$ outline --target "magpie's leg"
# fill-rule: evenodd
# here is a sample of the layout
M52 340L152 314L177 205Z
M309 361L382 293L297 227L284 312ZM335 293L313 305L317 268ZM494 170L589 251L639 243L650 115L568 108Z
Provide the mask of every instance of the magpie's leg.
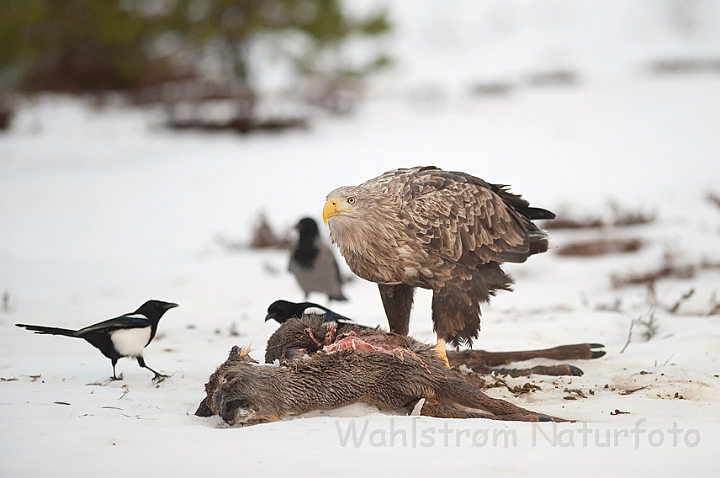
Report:
M162 378L167 378L170 376L162 374L161 374L148 366L146 364L143 357L138 355L137 360L138 364L142 367L147 369L151 371L155 374L153 381L158 381Z
M115 368L117 363L117 359L111 359L113 370L113 374L111 378L111 380L115 381L116 380L120 380L122 379L122 375L119 377L117 377Z

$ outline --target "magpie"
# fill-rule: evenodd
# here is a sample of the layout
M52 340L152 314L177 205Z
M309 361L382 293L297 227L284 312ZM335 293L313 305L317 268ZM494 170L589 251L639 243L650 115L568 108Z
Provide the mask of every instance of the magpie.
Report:
M288 269L295 277L298 285L304 290L306 300L310 292L319 292L327 295L329 300L343 301L347 300L341 289L342 282L339 268L332 250L321 239L316 221L309 217L305 217L299 221L295 227L300 235L291 253Z
M143 356L144 349L155 337L159 320L167 310L178 306L178 304L154 300L149 300L139 307L135 312L129 313L76 330L25 324L14 324L39 334L59 335L82 338L98 349L105 356L111 360L113 369L112 380L118 380L123 377L117 378L115 367L118 360L123 357L135 357L140 366L149 370L155 374L153 381L157 381L168 376L159 373L146 365Z
M273 319L282 324L291 318L299 318L304 315L309 314L324 316L326 322L335 322L342 325L354 325L364 329L373 329L375 328L358 325L355 321L318 304L308 302L296 303L284 300L277 300L268 307L267 314L265 321Z

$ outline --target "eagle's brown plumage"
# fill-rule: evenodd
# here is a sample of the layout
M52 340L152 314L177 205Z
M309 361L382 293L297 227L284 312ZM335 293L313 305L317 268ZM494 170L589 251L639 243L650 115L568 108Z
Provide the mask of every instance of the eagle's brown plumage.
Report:
M500 269L501 262L524 262L530 255L546 251L548 247L548 236L533 223L532 219L552 219L555 215L547 210L529 207L529 203L517 195L508 192L507 186L491 184L463 172L444 171L434 166L389 171L358 186L337 188L327 196L324 212L330 231L330 236L354 273L367 280L378 283L391 330L404 335L408 333L414 287L420 287L433 290L432 317L437 335L457 347L462 341L471 346L480 329L480 303L485 302L500 289L509 290L513 280Z

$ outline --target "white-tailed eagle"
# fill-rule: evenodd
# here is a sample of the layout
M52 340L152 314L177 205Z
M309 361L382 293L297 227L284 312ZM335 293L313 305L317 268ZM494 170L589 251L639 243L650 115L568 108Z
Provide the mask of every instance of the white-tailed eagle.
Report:
M445 340L457 348L461 342L472 347L472 339L477 338L480 327L480 303L487 302L498 289L511 290L512 279L501 270L500 264L504 262L522 263L531 255L547 251L549 244L548 237L531 220L555 218L553 212L531 207L521 196L510 193L507 186L488 183L467 173L447 171L434 167L417 167L389 171L358 186L341 187L328 194L322 216L329 226L331 241L336 244L352 271L362 278L377 283L391 330L407 336L414 289L418 287L433 290L432 318L440 347L444 350Z

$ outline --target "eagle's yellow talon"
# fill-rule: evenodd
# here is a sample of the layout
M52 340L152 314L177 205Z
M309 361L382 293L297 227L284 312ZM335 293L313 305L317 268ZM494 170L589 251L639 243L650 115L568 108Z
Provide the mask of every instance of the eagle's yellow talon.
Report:
M447 368L451 368L447 357L445 346L446 345L445 340L438 338L437 344L434 348L438 358L444 362Z

